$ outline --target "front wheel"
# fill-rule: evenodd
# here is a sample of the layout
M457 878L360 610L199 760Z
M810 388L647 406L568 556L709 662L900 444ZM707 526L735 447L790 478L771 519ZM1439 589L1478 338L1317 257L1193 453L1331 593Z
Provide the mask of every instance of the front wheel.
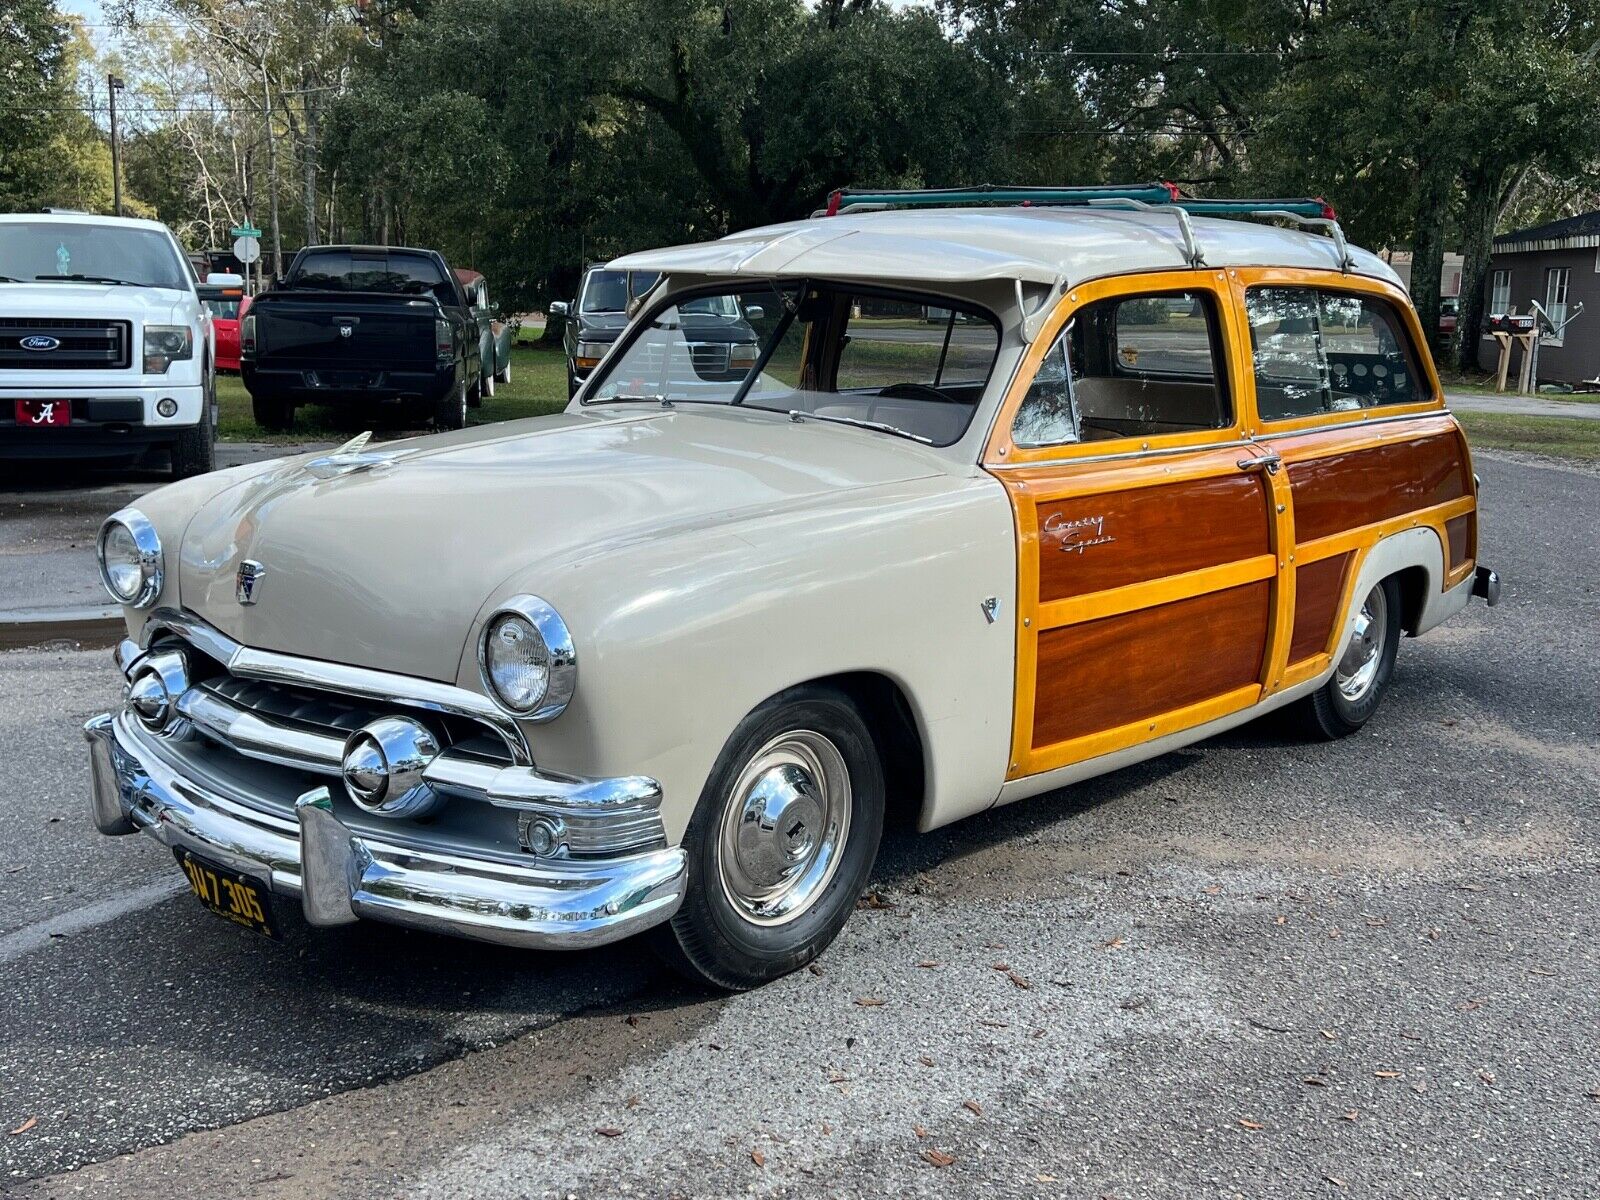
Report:
M207 473L215 469L216 407L214 396L214 382L209 376L202 401L200 417L196 425L181 432L175 441L171 453L171 466L174 479L183 479Z
M505 365L496 375L496 379L503 384L509 384L511 381L511 376L512 368L510 359L508 355Z
M496 390L496 375L491 372L483 375L480 386L480 400L494 397Z
M679 912L656 935L665 958L692 981L727 990L744 990L774 980L807 964L825 949L843 927L868 881L882 832L885 800L883 772L874 741L854 703L838 691L810 686L794 689L767 702L740 723L714 767L683 839L688 858L687 896Z
M1334 674L1324 686L1301 702L1301 713L1311 733L1329 741L1358 731L1377 709L1393 673L1401 630L1401 596L1398 581L1392 576L1375 585L1364 598L1351 633L1337 653Z

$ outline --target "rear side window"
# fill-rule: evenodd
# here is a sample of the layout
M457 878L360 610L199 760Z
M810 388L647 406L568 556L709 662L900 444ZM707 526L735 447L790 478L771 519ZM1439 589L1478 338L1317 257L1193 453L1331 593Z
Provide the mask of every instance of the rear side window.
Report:
M1219 323L1212 299L1206 294L1179 292L1108 298L1077 311L1044 358L1014 421L1012 439L1020 446L1039 446L1226 428L1232 424L1232 404L1227 391Z
M1423 397L1418 361L1406 328L1394 306L1381 298L1303 288L1261 287L1248 290L1246 304L1251 331L1258 409L1265 421L1418 401Z

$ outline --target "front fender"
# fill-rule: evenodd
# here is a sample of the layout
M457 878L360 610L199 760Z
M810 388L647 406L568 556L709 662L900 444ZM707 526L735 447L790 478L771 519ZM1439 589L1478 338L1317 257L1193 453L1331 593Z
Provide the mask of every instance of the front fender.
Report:
M612 544L556 567L514 576L479 613L459 672L463 686L480 687L474 649L483 626L503 600L517 593L535 593L557 607L573 634L580 666L576 693L568 711L549 723L527 727L535 758L543 769L575 774L647 774L663 785L662 815L672 842L680 839L716 757L739 721L767 697L805 681L844 672L878 672L895 681L907 698L923 740L927 787L921 823L929 827L986 807L996 795L1006 772L1013 704L1016 556L1011 510L998 483L985 474L966 478L932 477L838 494L816 504L619 546ZM982 604L992 596L1000 606L991 624Z

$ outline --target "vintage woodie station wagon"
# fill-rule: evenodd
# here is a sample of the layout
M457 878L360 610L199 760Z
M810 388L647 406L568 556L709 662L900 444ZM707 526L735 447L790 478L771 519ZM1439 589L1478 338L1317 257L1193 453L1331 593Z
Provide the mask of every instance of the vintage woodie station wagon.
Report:
M868 880L887 813L929 828L1178 748L1293 702L1314 736L1351 734L1371 716L1390 680L1401 633L1422 634L1500 584L1477 560L1477 483L1406 294L1382 260L1348 246L1321 201L1195 201L1163 186L835 194L817 218L627 257L613 266L661 278L564 414L225 470L159 490L108 520L99 540L104 581L127 611L126 704L89 723L95 824L110 835L143 829L174 850L199 899L236 923L273 934L291 901L314 926L369 918L529 947L590 946L645 930L689 974L724 988L749 987L805 964L836 935ZM714 318L754 331L757 343L703 333Z

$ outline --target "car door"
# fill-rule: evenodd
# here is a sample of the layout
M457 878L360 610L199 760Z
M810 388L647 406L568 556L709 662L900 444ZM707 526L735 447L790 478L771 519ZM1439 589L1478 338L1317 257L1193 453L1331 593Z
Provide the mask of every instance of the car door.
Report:
M1287 496L1275 453L1250 440L1242 417L1242 323L1222 277L1210 271L1177 271L1117 278L1082 285L1065 297L1033 343L1003 405L986 453L986 465L1007 489L1015 519L1019 571L1013 745L1008 779L1066 767L1250 708L1271 689L1286 633Z

